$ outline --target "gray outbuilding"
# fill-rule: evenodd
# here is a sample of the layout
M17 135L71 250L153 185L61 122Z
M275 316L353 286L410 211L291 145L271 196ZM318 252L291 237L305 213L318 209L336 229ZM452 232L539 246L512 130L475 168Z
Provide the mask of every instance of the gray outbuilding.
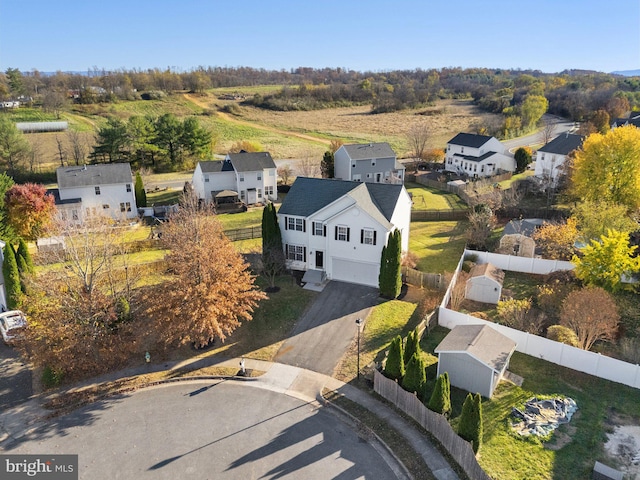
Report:
M451 385L468 391L472 393L479 393L484 397L490 398L508 367L510 359L517 345L514 341L500 333L488 325L458 325L445 337L435 350L438 355L438 375L448 371Z
M467 281L465 288L465 298L469 300L486 303L497 304L501 297L504 278L504 272L493 265L489 263L475 265L470 272L470 277Z

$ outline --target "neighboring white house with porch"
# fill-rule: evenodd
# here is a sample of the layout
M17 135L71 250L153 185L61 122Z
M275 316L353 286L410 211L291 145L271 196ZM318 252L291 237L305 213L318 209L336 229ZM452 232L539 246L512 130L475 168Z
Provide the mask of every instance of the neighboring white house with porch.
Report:
M542 147L537 151L535 163L535 178L551 186L555 186L563 170L563 165L565 164L567 156L577 149L581 147L584 139L584 136L568 133L563 133Z
M400 229L402 240L402 251L407 252L410 227L411 200L403 185L353 182L334 179L324 179L297 177L278 212L278 218L288 268L296 270L321 272L323 278L377 287L382 248L386 243L389 233L396 229Z
M212 202L217 193L224 191L236 192L239 200L247 205L277 200L277 181L276 166L269 152L243 152L235 154L227 154L223 161L203 161L198 163L193 173L192 182L193 189L199 199L208 202Z
M343 145L334 153L334 176L338 179L362 182L403 184L404 180L405 167L397 161L396 154L387 142L380 143L356 144Z
M101 215L108 216L116 220L131 219L137 217L137 208L131 169L129 163L112 163L105 164L59 167L56 172L58 188L51 191L54 196L59 214L62 220L67 220L80 223L89 215Z
M450 172L475 178L492 176L504 172L514 172L516 167L514 158L508 154L501 142L494 137L482 135L465 133L459 133L448 142L446 151L445 170Z

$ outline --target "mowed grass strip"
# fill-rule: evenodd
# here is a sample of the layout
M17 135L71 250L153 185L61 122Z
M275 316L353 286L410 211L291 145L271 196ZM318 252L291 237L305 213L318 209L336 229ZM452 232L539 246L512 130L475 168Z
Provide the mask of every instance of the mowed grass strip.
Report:
M464 234L467 222L445 221L441 222L412 222L410 228L409 251L415 254L418 258L417 269L424 272L435 273L453 272L457 265L466 245Z
M418 183L406 182L405 187L412 196L414 210L464 210L468 208L466 204L455 194L427 187Z

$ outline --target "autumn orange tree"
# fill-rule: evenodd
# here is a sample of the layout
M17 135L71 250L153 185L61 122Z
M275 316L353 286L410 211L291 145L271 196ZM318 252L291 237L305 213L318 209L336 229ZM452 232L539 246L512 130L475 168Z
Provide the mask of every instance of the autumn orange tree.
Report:
M255 287L255 279L248 266L223 233L221 226L208 207L199 207L195 195L185 195L179 211L171 216L169 220L163 227L161 241L168 252L166 259L170 278L150 292L146 300L146 313L151 322L156 341L165 346L191 343L205 345L215 338L223 341L244 321L251 320L254 309L266 295Z
M562 260L570 260L575 252L574 244L578 235L576 218L570 218L564 223L544 223L541 227L536 230L532 236L536 243L536 247L540 252L543 258Z
M26 240L34 240L38 238L51 221L56 210L53 196L48 194L44 186L32 183L18 184L12 186L6 191L5 198L5 207L7 214L7 221L13 228L18 235Z
M579 347L585 350L590 350L594 343L599 340L613 340L618 330L619 316L615 301L611 295L602 288L592 286L571 292L564 300L560 316L562 325L574 331L578 337Z

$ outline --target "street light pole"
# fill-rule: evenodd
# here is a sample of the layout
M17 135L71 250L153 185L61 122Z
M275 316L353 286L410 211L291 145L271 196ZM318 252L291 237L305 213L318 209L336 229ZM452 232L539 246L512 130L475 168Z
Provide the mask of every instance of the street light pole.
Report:
M357 327L358 330L357 335L357 379L361 378L360 377L360 336L362 320L363 319L359 318L355 320Z

